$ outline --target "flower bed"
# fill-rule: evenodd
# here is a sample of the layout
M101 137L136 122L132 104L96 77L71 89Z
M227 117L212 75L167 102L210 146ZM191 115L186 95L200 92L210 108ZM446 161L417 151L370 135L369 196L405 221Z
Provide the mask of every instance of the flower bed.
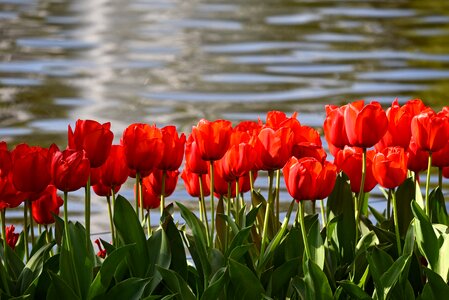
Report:
M318 130L299 124L296 113L290 117L279 111L268 112L265 122L244 121L235 126L226 120L200 120L187 137L172 126L162 128L138 123L129 125L123 133L120 145L112 145L113 135L109 125L90 120L78 120L74 129L69 127L67 149L61 150L55 145L45 148L20 144L10 152L4 142L0 145L0 205L2 216L2 244L0 272L1 298L70 299L317 299L432 299L448 291L449 262L444 256L449 250L449 220L442 191L443 175L449 175L449 111L447 107L437 113L418 100L411 100L401 106L396 100L385 112L379 103L358 101L341 106L326 106L326 117L323 127L328 147L335 160L329 163ZM112 241L95 241L99 250L96 254L90 239L90 190L107 199ZM70 192L85 187L85 225L68 221L67 205ZM194 214L181 203L166 203L166 199L175 190L183 161L181 176L187 192L198 201L199 215ZM15 234L13 225L6 227L5 210L24 203L24 231ZM383 212L377 211L369 205L369 193L377 184L385 194L387 207ZM133 204L118 194L121 186L130 176L135 182L135 198ZM280 182L283 178L292 200L283 219L280 210ZM262 193L255 182L258 172L267 172L269 180L267 194ZM150 210L160 208L160 227L150 227ZM433 168L438 169L438 185L431 190L430 175ZM419 172L427 171L424 196L420 190ZM175 223L172 217L173 209L178 209L185 223ZM39 224L39 234L35 237L34 222ZM309 201L312 209L306 213L304 204ZM64 204L63 220L57 215ZM316 213L315 204L319 202L320 214Z

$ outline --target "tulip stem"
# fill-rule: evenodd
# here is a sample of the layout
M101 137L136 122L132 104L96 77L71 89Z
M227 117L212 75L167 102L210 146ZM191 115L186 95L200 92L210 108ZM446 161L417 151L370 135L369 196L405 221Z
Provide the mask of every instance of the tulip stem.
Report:
M273 208L273 195L272 197L273 179L274 171L270 170L269 172L268 170L269 184L268 196L267 205L265 211L264 223L263 225L262 240L260 254L261 258L263 256L268 239L267 234L268 236L268 229L269 217L270 213Z
M64 227L67 250L70 251L71 245L70 240L68 218L68 207L67 209L68 203L68 192L64 191L63 195L64 207Z
M441 192L443 189L443 168L441 167L439 167L438 180L439 185Z
M140 174L137 170L136 172L136 176L135 193L135 204L136 214L139 220L139 207L141 206L140 203L140 196L139 191L140 191L139 187L140 183Z
M279 200L280 194L280 183L281 171L279 168L276 172L276 195L275 199L276 207L275 221L276 225L276 230L278 229L280 221L280 198Z
M147 212L146 223L147 221L147 228L148 236L150 237L152 233L151 220L150 213L150 209L148 209Z
M89 174L85 189L85 215L86 243L86 247L89 248L91 243L90 236L90 224L91 206L91 202L90 183L90 176Z
M34 226L34 222L32 212L32 207L31 200L27 200L28 204L28 208L30 217L30 225L31 243L32 247L34 247L35 241Z
M326 227L327 223L327 217L325 212L324 199L321 199L320 202L320 207L322 219L323 224L323 228Z
M25 255L26 261L30 260L29 259L29 254L28 235L28 212L28 202L26 199L24 202L24 230L23 228L24 233L24 237Z
M51 243L51 236L49 231L48 226L47 224L44 224L44 228L46 236L46 240L47 244ZM53 256L53 251L54 250L50 249L50 256Z
M236 178L235 193L236 193L235 197L236 211L236 222L239 227L240 225L240 216L239 214L241 209L240 205L239 192L239 183L238 178ZM230 197L229 198L230 200Z
M200 211L202 211L204 215L203 217L204 223L206 230L207 242L210 247L210 236L208 219L206 207L205 203L203 185L202 174L199 174L199 178L200 196L200 203L201 207Z
M396 201L396 197L394 189L390 189L389 191L389 195L391 195L391 198L393 209L394 224L395 230L396 240L398 253L398 257L402 255L400 234L399 232L398 215Z
M165 186L167 171L165 170L163 170L162 173L161 191L160 200L160 209L161 219L162 217L164 212L165 206Z
M251 169L249 172L250 183L250 187L251 195L253 194L254 186L254 179L253 172Z
M386 211L386 218L389 219L391 218L391 200L392 196L391 193L391 189L389 189L388 194L387 204Z
M362 208L363 208L364 194L364 189L366 177L366 168L367 162L366 164L367 156L367 149L363 147L362 154L362 176L361 181L360 190L357 201L356 206L356 240L358 240L358 228L360 220L360 216Z
M112 187L111 191L112 197L112 212L114 212L115 208L116 197L114 189L116 187ZM116 231L115 230L115 226L113 222L112 221L112 225L114 229L114 235L115 233L114 239L117 244L118 242L118 236ZM113 245L116 246L118 245Z
M311 256L307 238L306 229L305 231L304 212L304 201L300 201L298 202L299 214L299 218L303 240L306 257L306 259L310 259Z
M110 196L106 196L108 207L108 216L109 214L110 227L112 239L112 243L114 246L118 246L116 245L115 236L115 231L113 223L113 219L111 205L111 201Z
M215 221L215 215L214 196L214 161L210 161L210 195L211 205L211 220L210 245L208 246L213 246L214 241Z
M432 216L430 202L429 195L430 177L430 172L432 164L432 152L429 152L428 163L427 176L426 180L425 203L425 207L426 213L429 218L430 222L432 220Z
M1 223L2 228L3 246L5 252L4 255L4 260L6 269L8 272L8 265L6 251L7 244L6 229L6 216L5 209L2 209L1 212L1 219L2 225Z

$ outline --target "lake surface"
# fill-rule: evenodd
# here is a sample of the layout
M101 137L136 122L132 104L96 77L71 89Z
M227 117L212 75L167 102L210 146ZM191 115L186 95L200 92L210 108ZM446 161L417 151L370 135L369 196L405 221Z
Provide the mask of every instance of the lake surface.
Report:
M118 144L123 129L132 122L155 123L161 127L172 123L187 134L200 118L226 118L236 123L241 120L263 118L268 110L282 110L289 114L298 110L300 123L320 128L324 119L324 104L339 104L357 99L377 100L388 106L396 96L401 101L419 97L436 109L449 103L449 1L345 1L181 0L128 1L86 0L68 1L0 0L0 137L12 146L21 142L46 146L55 141L61 148L66 146L67 125L75 123L76 119L93 119L103 122L110 121ZM109 229L105 200L93 199L94 218L93 231L100 233ZM82 220L83 206L80 199L84 192L80 191L73 195L69 204L73 218ZM189 198L180 188L167 202ZM8 211L11 223L21 216L21 211ZM122 192L128 197L134 196L129 185ZM256 185L265 186L265 180L262 175Z

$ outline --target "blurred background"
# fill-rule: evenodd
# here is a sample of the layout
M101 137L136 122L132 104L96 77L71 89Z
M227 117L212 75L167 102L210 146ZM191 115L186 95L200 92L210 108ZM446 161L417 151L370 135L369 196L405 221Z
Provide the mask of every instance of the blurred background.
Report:
M75 123L76 119L94 119L101 122L111 121L117 144L124 128L132 122L156 123L160 127L171 124L176 125L179 131L188 133L200 118L224 118L234 121L263 119L268 110L281 110L289 114L297 110L301 124L318 127L324 122L324 104L340 104L357 99L376 100L387 106L397 97L402 102L412 98L421 98L436 110L449 103L449 1L435 0L362 1L246 0L78 0L74 1L0 0L0 139L7 141L10 147L22 142L47 146L54 142L64 149L67 144L67 125ZM104 199L94 199L94 232L108 231L107 211ZM69 204L73 218L82 217L81 189ZM188 198L183 190L179 189L168 201ZM8 218L21 217L21 211L8 211ZM121 191L128 197L134 197L128 186ZM258 184L263 187L265 180L261 177Z

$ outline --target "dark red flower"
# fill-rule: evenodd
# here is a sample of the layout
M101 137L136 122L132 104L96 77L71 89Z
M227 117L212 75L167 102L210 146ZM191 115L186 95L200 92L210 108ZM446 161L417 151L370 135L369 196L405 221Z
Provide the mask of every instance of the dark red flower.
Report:
M193 135L189 135L187 139L185 150L185 154L186 166L191 172L198 174L207 174L209 170L209 166L208 162L202 159L199 150L198 146L193 137Z
M98 253L97 251L97 256L104 259L106 257L107 253L108 252L104 249L102 247L99 239L96 239L95 242L97 246L99 249Z
M101 183L103 182L97 182L96 184L92 186L94 192L99 196L104 197L108 197L112 196L112 190L111 186L108 186ZM121 185L117 185L119 186L114 186L114 194L117 194L121 187Z
M255 148L257 155L256 164L256 168L260 170L274 170L281 169L292 155L292 151L293 131L288 127L282 127L274 131L272 128L265 128L261 130L256 141Z
M112 144L113 134L110 128L110 123L99 124L99 122L92 120L77 120L74 131L73 131L69 124L68 131L68 148L79 151L84 150L92 168L95 168L101 166L107 158Z
M184 154L184 150L186 139L185 135L182 133L179 137L175 126L167 126L161 129L162 135L162 141L164 146L163 151L162 159L159 164L157 168L163 170L167 170L172 171L177 170L180 166L182 162Z
M228 183L231 183L231 197L235 197L236 193L235 194L236 178L232 174L228 174L224 171L222 160L214 161L214 194L218 196L228 196ZM206 177L206 182L209 190L211 186L210 177L210 172Z
M121 186L127 179L130 171L127 165L126 160L124 149L123 145L112 145L111 149L108 157L104 164L99 168L95 170L97 179L95 183L101 182L101 184L107 186L111 189L112 187Z
M414 117L411 124L412 135L418 147L419 148L425 151L435 152L443 148L446 144L449 139L449 119L444 112L436 113L432 111L427 111Z
M162 183L163 171L158 169L154 169L149 176L143 179L151 186L152 191L157 195L162 195ZM165 182L165 187L164 196L167 197L171 195L174 191L177 185L179 174L179 170L173 171L166 171Z
M432 166L434 166L440 168L449 166L449 141L447 141L445 146L441 149L433 153L432 154Z
M70 149L63 150L65 151L54 153L51 168L53 183L59 190L66 192L74 191L86 185L90 172L90 168L89 161L84 150L79 151Z
M230 121L226 120L218 120L211 122L202 118L197 125L192 128L192 134L194 139L197 144L202 159L206 161L213 161L221 159L229 148L231 134L232 130L232 126Z
M385 188L394 188L402 184L407 177L407 157L402 147L388 147L383 150L375 155L373 159L373 163L372 167L374 176L379 184Z
M30 194L17 191L13 184L11 180L13 176L4 177L4 178L0 177L0 210L7 208L13 208L18 206L28 198Z
M55 222L53 215L59 215L59 209L63 204L62 198L57 195L57 190L55 186L49 185L37 198L37 199L32 202L32 215L34 220L39 224L50 224Z
M8 176L12 168L12 157L10 152L8 151L6 142L1 141L3 142L0 142L0 177L4 177Z
M311 200L317 200L326 198L332 191L335 183L337 172L337 167L331 163L325 161L323 164L314 158L309 157L298 159L296 157L292 157L283 168L283 172L286 185L288 192L296 201Z
M369 104L365 105L363 100L350 103L345 111L344 117L345 127L350 146L354 146L358 147L367 148L374 146L384 135L388 128L388 120L386 115L379 103L374 101Z
M129 168L140 173L147 172L158 166L162 158L164 146L162 140L162 132L155 125L151 126L140 123L130 124L124 131L121 142L124 148L126 160Z
M19 237L19 233L15 233L15 229L14 225L11 225L6 227L6 241L10 248L14 250L17 243Z
M202 179L203 195L205 197L211 194L209 188L206 183L206 175L202 174L202 175L189 171L188 168L184 168L182 172L181 177L183 179L185 188L188 194L193 197L199 197L200 193L199 176L202 176Z
M50 167L51 161L51 154L49 149L36 146L29 146L26 144L19 144L12 152L12 160L13 164L12 173L12 181L16 189L21 192L38 193L42 192L50 183L51 179Z
M449 167L444 167L443 170L443 175L445 178L449 178Z
M362 149L357 147L350 147L346 146L344 149L339 151L335 157L334 164L348 176L350 181L351 189L354 193L359 193L360 191L362 172L362 157L363 159ZM365 183L363 191L366 193L370 191L377 185L377 181L374 177L372 170L372 160L374 156L375 152L374 150L367 151L366 172Z

